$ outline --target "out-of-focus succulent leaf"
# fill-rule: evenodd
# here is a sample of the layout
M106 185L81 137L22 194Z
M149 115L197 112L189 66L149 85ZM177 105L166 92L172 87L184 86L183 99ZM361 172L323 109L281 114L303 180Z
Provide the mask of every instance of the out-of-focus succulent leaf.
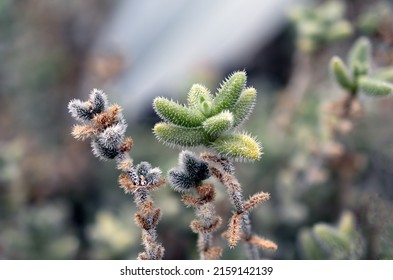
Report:
M304 229L300 231L298 238L298 244L300 251L300 253L303 259L316 260L326 259L328 257L325 253L315 241L311 232L309 229Z
M350 76L349 72L347 68L343 62L339 57L336 56L331 59L330 63L330 67L333 74L338 83L345 89L352 92L353 91L355 86L351 76Z
M348 63L353 74L357 76L363 75L367 74L369 69L370 63L371 44L370 41L365 37L361 37L354 43L349 52L348 57Z
M389 83L382 81L366 77L363 77L358 80L358 86L361 91L362 91L366 94L372 96L384 96L389 95L393 93L393 85Z

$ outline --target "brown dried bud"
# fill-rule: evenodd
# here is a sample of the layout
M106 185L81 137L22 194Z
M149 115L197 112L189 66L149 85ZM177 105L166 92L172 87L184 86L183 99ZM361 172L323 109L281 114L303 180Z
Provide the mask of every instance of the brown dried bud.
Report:
M264 249L275 251L278 247L277 244L272 241L262 238L256 235L253 235L248 241L248 242L261 248Z
M74 126L71 133L75 139L80 140L84 140L98 133L98 130L94 127L90 125L74 125Z
M244 209L245 211L249 211L256 207L257 205L263 201L270 199L270 194L268 193L261 192L255 194L247 200L244 204Z
M230 248L234 248L237 244L240 239L241 239L240 234L240 230L242 214L234 214L231 219L229 224L228 233L229 237L228 238L229 246Z
M118 116L121 111L121 107L119 105L115 104L114 104L106 111L102 113L96 115L93 119L94 124L99 128L102 129L106 128L115 124L118 120Z
M133 142L132 138L128 137L123 141L123 142L120 147L120 152L125 153L129 152L132 148L133 146Z
M125 194L134 192L137 188L133 183L128 174L122 173L119 175L119 179L118 181L120 185L120 187L124 190Z
M214 260L220 258L222 254L222 249L219 247L212 247L202 253L205 259L210 260Z

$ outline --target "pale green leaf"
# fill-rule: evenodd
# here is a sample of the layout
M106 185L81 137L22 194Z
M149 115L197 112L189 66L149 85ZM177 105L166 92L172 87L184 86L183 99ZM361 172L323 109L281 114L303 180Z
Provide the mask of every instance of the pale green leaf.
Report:
M206 119L204 115L198 110L192 109L179 104L162 97L154 98L153 105L154 109L161 119L167 122L177 125L185 127L195 127L200 126L202 122Z
M384 96L389 95L393 93L393 85L389 83L382 81L366 77L363 77L358 80L358 86L361 91L362 91L366 94L372 96Z
M354 84L350 75L347 68L343 62L339 57L336 56L331 59L330 63L330 67L333 74L338 83L345 89L349 91L353 91L354 87Z
M259 160L262 154L262 149L260 144L252 137L246 134L228 134L226 135L222 135L215 140L210 146L215 149L219 154L224 155L239 161L246 160Z
M250 87L250 88L245 89L239 98L238 102L235 105L232 111L232 112L234 116L234 122L233 127L235 127L239 125L243 122L248 119L249 116L252 112L256 103L257 93L255 88Z
M204 121L202 125L206 133L211 137L215 138L222 134L224 132L232 128L234 122L234 118L232 113L228 111L224 111L222 112L209 118L205 121Z
M207 145L208 141L208 137L205 133L202 127L194 128L189 128L181 127L165 123L158 123L153 127L153 132L158 140L163 142L171 146L192 147L192 146Z
M246 84L247 77L245 71L238 71L229 76L222 84L215 97L213 101L212 111L212 115L218 114L224 110L231 110L238 100Z

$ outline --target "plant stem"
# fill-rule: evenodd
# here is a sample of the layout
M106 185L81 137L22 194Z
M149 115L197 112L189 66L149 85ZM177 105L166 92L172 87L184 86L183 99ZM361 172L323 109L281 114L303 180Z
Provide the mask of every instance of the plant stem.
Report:
M191 228L193 232L198 233L197 247L200 254L200 260L211 259L217 259L221 256L222 250L220 247L212 247L213 234L219 227L222 221L220 217L216 215L215 207L213 203L215 196L214 186L210 184L195 187L199 197L196 198L190 195L183 195L182 200L186 206L193 206L195 209L195 216L198 218L191 222Z
M230 247L234 247L236 244L238 239L241 239L246 242L246 248L248 255L250 259L260 259L258 248L256 245L249 242L253 236L251 223L249 215L249 212L245 210L243 197L242 190L241 186L237 179L233 174L233 166L231 162L227 159L221 159L215 155L205 153L201 155L201 159L202 158L210 163L215 165L217 164L221 165L221 169L211 165L210 169L212 173L226 188L230 198L231 202L234 207L236 213L233 215L241 215L241 219L240 228L242 233L241 236L237 234L237 230L234 229L234 234L239 236L233 236L234 240L231 243L231 236L228 237L230 243ZM231 229L229 229L228 233L230 236ZM223 171L219 170L222 169Z

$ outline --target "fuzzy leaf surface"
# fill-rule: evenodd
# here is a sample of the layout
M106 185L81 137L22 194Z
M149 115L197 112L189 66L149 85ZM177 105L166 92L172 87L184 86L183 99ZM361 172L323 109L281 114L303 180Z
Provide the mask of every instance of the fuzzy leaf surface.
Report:
M363 75L367 74L370 63L369 60L370 60L371 46L370 42L367 38L363 37L356 41L352 47L349 52L348 58L348 62L351 69L354 74L359 75Z
M353 91L354 87L354 84L347 68L344 63L340 58L335 56L331 59L330 66L335 78L340 85L345 89L349 91Z
M250 87L250 88L245 89L239 98L238 102L235 105L232 111L232 112L234 116L234 122L233 127L235 127L239 125L248 119L249 116L252 112L255 106L257 97L257 93L255 88Z
M213 100L213 98L209 91L205 86L198 84L194 84L191 88L188 94L188 104L190 108L201 111L205 116L210 116L211 112L211 104Z
M159 141L161 141L169 145L172 145L184 147L189 147L202 145L208 143L208 138L204 131L202 127L194 128L189 128L181 127L161 122L156 124L153 129L153 131Z
M202 125L205 131L208 135L212 137L216 137L233 127L234 119L233 114L227 110L209 118L205 121L204 121Z
M393 85L389 83L371 78L363 77L358 80L358 85L359 89L363 91L366 94L370 96L384 96L389 95L393 93Z
M227 156L236 160L257 160L261 157L262 153L260 144L253 138L245 134L229 134L227 135L222 135L215 140L211 145L219 154Z
M156 112L163 120L173 124L185 127L195 127L200 126L205 119L205 117L200 111L186 107L177 103L162 97L159 97L154 99L153 105Z
M217 93L213 101L213 105L212 110L213 115L223 111L224 110L231 110L236 103L240 96L246 84L247 79L245 71L238 71L229 76L223 83Z
M330 226L326 224L318 224L313 227L312 233L317 242L325 251L329 253L330 257L333 259L343 259L348 257L350 248L350 241L342 234L335 228Z

